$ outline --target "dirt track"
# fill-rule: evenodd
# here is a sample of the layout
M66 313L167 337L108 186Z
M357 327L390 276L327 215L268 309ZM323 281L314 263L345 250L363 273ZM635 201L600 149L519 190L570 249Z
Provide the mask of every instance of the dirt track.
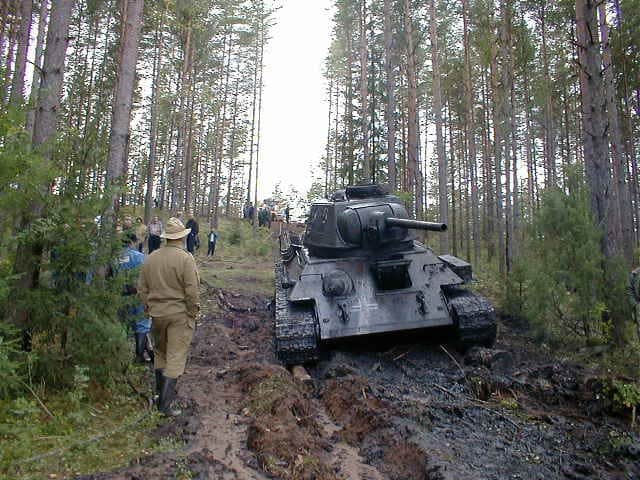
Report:
M269 299L255 295L230 292L204 287L205 313L197 332L187 370L179 385L181 402L187 406L183 416L166 424L156 435L171 436L185 444L183 448L147 457L120 471L91 476L95 479L149 479L153 478L250 479L278 478L291 479L636 479L640 478L640 437L626 432L623 420L605 416L604 406L594 398L591 374L574 365L555 360L532 348L524 332L502 322L496 351L472 352L465 358L446 344L446 336L423 338L396 338L332 346L321 362L309 370L314 380L312 387L301 385L276 363L272 350L272 319L266 307ZM215 268L216 264L202 264L201 268Z

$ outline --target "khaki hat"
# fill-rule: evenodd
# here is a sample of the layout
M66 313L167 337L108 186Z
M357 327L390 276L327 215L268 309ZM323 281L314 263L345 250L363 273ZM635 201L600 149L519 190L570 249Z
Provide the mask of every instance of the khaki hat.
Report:
M186 229L184 225L178 218L172 217L166 223L165 231L159 237L172 240L180 239L185 237L191 232L191 228Z

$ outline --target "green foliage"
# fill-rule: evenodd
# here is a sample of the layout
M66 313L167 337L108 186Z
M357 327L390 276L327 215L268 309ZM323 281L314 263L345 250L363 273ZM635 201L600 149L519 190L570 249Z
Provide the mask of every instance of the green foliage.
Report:
M32 394L28 392L24 396L11 400L0 401L0 477L4 479L23 478L68 478L100 471L111 470L156 451L164 451L178 447L174 439L168 438L161 441L152 437L151 432L162 420L153 410L141 409L138 397L132 393L128 385L123 382L106 391L93 384L81 369L76 374L76 383L69 390L40 397L54 416L49 417ZM142 368L135 370L130 379L139 389L145 389L149 381L147 370ZM35 389L40 396L42 389Z
M242 233L241 226L240 222L233 222L226 238L226 242L230 245L240 245L242 241Z
M612 399L616 408L625 409L630 409L640 404L640 386L634 383L628 383L617 380L612 380L611 384L609 387Z
M602 256L600 252L600 234L592 218L588 192L578 175L574 173L569 179L568 192L556 189L545 192L541 206L534 219L523 255L519 258L507 288L506 303L508 313L525 316L540 334L547 338L560 340L566 344L588 341L602 342L610 340L610 327L604 314L607 309L605 290L612 286L605 284Z
M229 253L236 253L239 255L259 259L268 257L271 253L272 249L272 245L270 233L267 229L263 228L254 229L252 225L245 220L234 219L229 222L222 223L220 227L220 240L226 248L233 251Z
M20 349L19 340L19 333L12 325L5 323L0 323L0 398L7 398L24 390L23 383L23 379L28 371L29 361L35 356L32 354L28 354Z
M27 133L17 125L22 116L20 110L0 110L0 262L0 310L4 315L0 336L0 369L4 379L0 394L5 397L22 389L16 385L36 383L58 388L71 388L74 383L74 374L80 367L96 382L106 384L119 374L128 355L125 326L118 314L122 301L122 279L109 277L105 275L121 247L119 238L107 234L94 219L104 213L110 195L85 196L80 203L76 196L57 189L58 171L54 162L47 161L31 148ZM17 249L30 252L38 263L38 273L34 287L26 291L15 286L19 277L13 273ZM33 354L29 356L29 369L25 368L26 358L18 354L18 332L8 326L16 309L27 313L27 319L19 328L32 334Z

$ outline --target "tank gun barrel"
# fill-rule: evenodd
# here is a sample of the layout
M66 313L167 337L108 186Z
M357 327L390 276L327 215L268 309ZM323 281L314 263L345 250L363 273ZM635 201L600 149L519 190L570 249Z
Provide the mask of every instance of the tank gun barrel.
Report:
M447 225L443 223L438 223L407 219L388 217L390 218L386 218L386 223L388 227L394 226L412 229L424 230L428 231L443 232L447 230Z

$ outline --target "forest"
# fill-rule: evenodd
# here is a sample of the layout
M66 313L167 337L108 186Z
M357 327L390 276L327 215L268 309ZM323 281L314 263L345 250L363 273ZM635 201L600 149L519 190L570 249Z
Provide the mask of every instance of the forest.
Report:
M316 404L274 370L269 327L257 313L272 295L274 235L265 230L241 220L246 204L261 205L261 129L265 84L265 55L279 15L287 0L0 0L0 401L0 445L22 445L0 455L0 473L22 478L54 471L68 477L137 463L140 453L115 462L109 449L127 449L135 441L161 456L180 449L147 434L164 423L140 405L150 372L131 363L130 331L120 315L128 300L120 294L127 280L108 269L122 248L120 226L125 215L137 216L147 225L155 214L165 218L182 212L221 232L220 260L197 258L207 299L205 332L228 335L215 347L234 354L210 353L226 367L213 379L201 372L194 382L198 408L211 399L196 386L209 381L227 389L232 367L243 390L235 400L252 416L252 429L224 431L257 456L261 471L279 478L357 478L333 475L325 459L306 461L324 442L292 437L289 453L268 446L268 435L259 427L262 401L280 390L299 398L288 413L295 425ZM607 415L612 411L632 427L614 441L637 443L636 408L640 403L640 273L631 274L640 264L640 0L326 0L331 21L330 48L322 62L326 86L326 147L320 158L307 158L312 185L308 192L273 190L272 200L303 207L349 185L381 183L401 198L415 219L447 223L448 232L421 238L439 254L450 253L474 264L474 288L490 298L498 310L507 350L517 348L509 335L590 369L602 380L589 394L609 397ZM461 369L468 395L487 414L491 398L510 409L505 388L483 396L473 390L471 376L441 344L443 374L457 386L450 359ZM407 474L402 465L380 466L362 451L354 457L361 474L377 467L383 478L442 478ZM191 460L178 456L167 471L147 478L180 478ZM377 390L358 381L354 399L369 406ZM321 396L330 418L329 430L347 421ZM239 359L255 353L259 374L248 374ZM88 439L74 437L88 420L98 433ZM108 435L115 442L94 453L83 451ZM460 392L448 384L434 386L449 401ZM385 444L392 429L375 425L376 441ZM211 434L222 417L210 417L202 428ZM241 478L253 478L239 465L229 467ZM139 423L141 439L123 433ZM311 371L317 381L336 367ZM194 442L185 432L168 442ZM414 444L393 430L415 457ZM55 465L38 463L66 452ZM305 435L318 436L318 428L305 426ZM24 458L41 466L16 467ZM392 358L393 365L410 353L411 349ZM280 381L263 393L264 381ZM106 413L109 403L123 414ZM376 356L371 373L382 369Z
M502 294L504 308L512 314L529 318L544 336L567 342L637 343L637 329L625 293L629 272L638 262L639 189L637 156L640 103L638 67L637 1L459 1L347 1L335 1L332 46L326 60L327 95L330 106L325 156L316 170L313 194L320 196L344 185L364 181L386 182L404 194L417 217L448 223L449 233L432 240L439 251L458 254L486 270Z

